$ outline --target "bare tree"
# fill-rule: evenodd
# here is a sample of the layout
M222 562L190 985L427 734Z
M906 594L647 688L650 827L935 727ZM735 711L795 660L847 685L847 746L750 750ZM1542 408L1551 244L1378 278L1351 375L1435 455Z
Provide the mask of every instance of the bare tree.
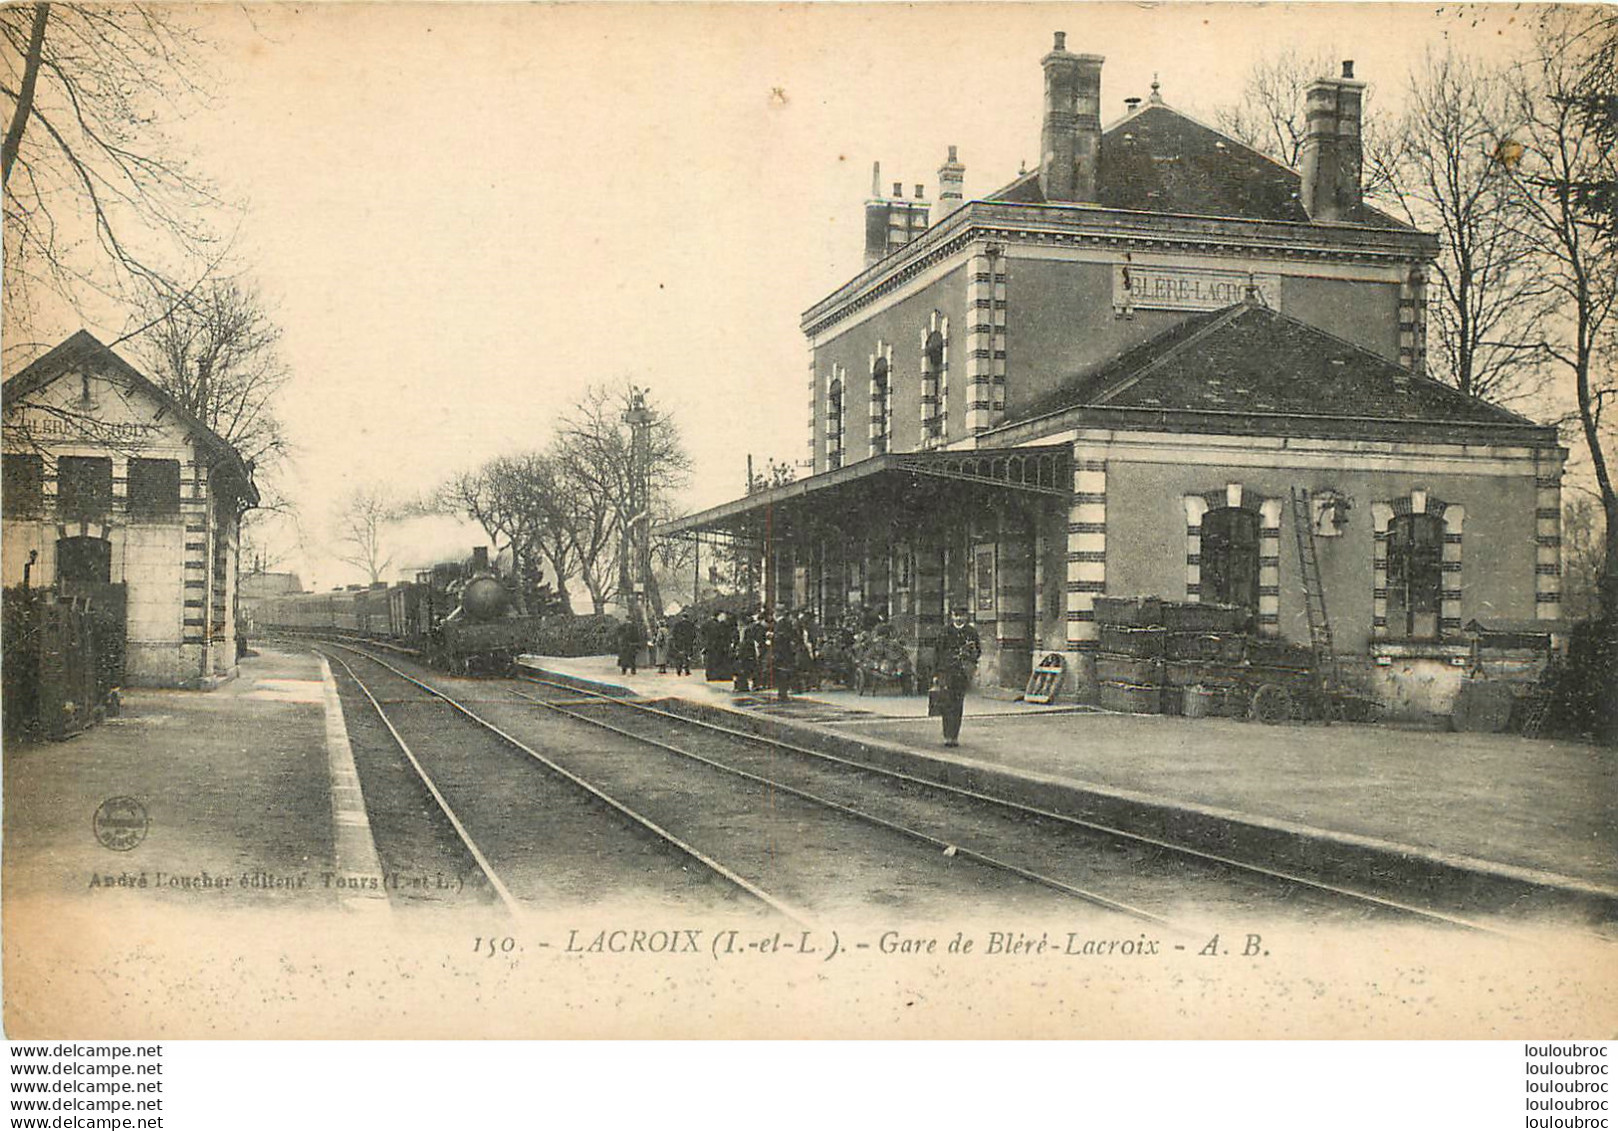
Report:
M510 457L497 457L476 470L465 472L450 480L439 492L438 505L441 510L463 514L479 523L497 549L502 545L511 551L517 575L528 583L519 588L519 606L527 612L528 596L541 590L545 563L549 562L555 582L555 597L565 609L570 601L566 581L573 572L575 550L565 528L565 506L553 461L540 452Z
M1600 614L1600 582L1604 561L1604 521L1599 498L1578 492L1565 500L1563 508L1562 536L1562 611L1564 616L1573 620L1590 619Z
M398 516L396 505L386 489L375 485L356 487L347 495L340 508L337 522L338 560L364 570L373 585L381 580L392 559L385 547L384 533L386 526Z
M575 574L578 556L568 525L570 492L553 457L544 453L530 453L496 462L492 476L498 496L504 498L519 520L515 525L515 546L520 547L520 559L530 576L543 576L539 564L542 560L549 563L555 582L555 597L563 609L571 611L571 598L566 581Z
M466 515L479 523L495 544L510 547L518 564L547 562L563 605L570 605L568 583L575 580L588 592L594 613L603 614L608 604L623 595L631 523L639 517L629 512L635 468L630 432L622 417L630 402L630 388L593 386L578 407L563 420L558 436L546 450L498 458L454 478L438 492L439 509ZM674 493L685 483L690 464L670 416L654 409L646 457L652 488L649 517L654 522L675 517ZM651 550L666 572L690 562L688 547L658 543ZM657 608L656 577L648 596Z
M261 469L274 465L285 454L286 442L272 402L289 377L278 350L281 330L270 318L257 291L234 279L211 279L174 301L149 300L146 313L151 323L142 336L141 352L151 378L179 403Z
M498 512L498 504L484 467L459 473L443 484L432 498L430 508L441 513L465 515L480 525L491 542L497 546L508 536Z
M607 602L621 593L626 582L631 522L647 520L630 513L630 500L635 497L634 478L638 473L632 449L630 429L623 419L632 402L632 388L626 383L618 387L593 386L575 411L564 419L552 455L557 469L559 491L568 511L568 522L581 580L590 593L597 614L603 611ZM691 463L671 415L650 405L651 418L646 449L646 469L651 487L650 514L657 515L665 502L687 482ZM660 605L656 592L647 593L654 608Z
M746 493L751 494L785 485L795 481L797 476L797 469L788 461L778 462L772 458L767 460L763 471L757 472L753 471L751 457L749 457L749 480Z
M1301 168L1303 147L1307 136L1306 93L1312 81L1338 73L1338 65L1330 51L1308 53L1287 50L1254 63L1245 81L1237 102L1215 108L1214 122L1222 131L1258 152L1296 171ZM1361 142L1365 157L1363 164L1366 196L1375 196L1382 191L1388 162L1379 156L1393 142L1374 106L1374 88L1366 88L1362 102Z
M694 584L688 586L686 579L695 562L697 545L689 538L653 536L650 547L654 565L654 577L660 602L667 586L678 593L689 587L693 589L693 601L698 595ZM685 511L672 496L654 498L652 520L653 527L675 520Z
M129 290L173 296L183 291L163 265L174 253L202 261L216 240L206 217L220 202L210 187L189 170L164 137L163 126L202 94L201 37L184 21L184 9L150 3L116 6L37 3L0 9L0 106L7 120L0 155L4 200L6 270L4 289L12 348L32 353L37 347L25 329L46 291L75 309L87 294L125 296Z
M1216 108L1214 123L1230 136L1254 149L1294 169L1300 168L1302 148L1306 136L1305 93L1310 81L1333 72L1333 64L1328 54L1302 54L1294 50L1286 50L1279 54L1261 59L1249 71L1238 102Z
M1429 357L1433 375L1464 393L1507 404L1537 394L1544 382L1543 324L1556 297L1535 260L1537 242L1510 177L1502 147L1521 132L1507 75L1447 50L1428 55L1411 74L1405 112L1393 146L1379 154L1384 199L1407 223L1440 237L1428 310L1433 339Z
M1519 157L1517 144L1510 149L1519 199L1536 238L1539 268L1559 301L1558 317L1549 321L1545 352L1573 384L1577 427L1587 450L1603 511L1605 548L1600 590L1603 619L1618 623L1618 499L1606 449L1611 440L1604 410L1618 393L1611 365L1618 353L1616 307L1618 303L1618 221L1614 220L1612 186L1618 182L1618 88L1613 65L1618 23L1607 9L1554 9L1541 15L1536 37L1537 57L1517 70L1517 108L1525 129Z
M608 603L622 594L625 534L620 496L611 495L606 484L612 477L590 466L583 447L562 442L555 453L558 471L557 492L555 502L559 530L567 542L579 579L590 596L594 614L602 616Z

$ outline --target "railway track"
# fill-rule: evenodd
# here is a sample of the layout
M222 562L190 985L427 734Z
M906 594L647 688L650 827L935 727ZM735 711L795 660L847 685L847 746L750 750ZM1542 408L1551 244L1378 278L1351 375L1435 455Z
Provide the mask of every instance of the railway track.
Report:
M1182 899L1187 883L1221 885L1215 904L1223 911L1269 916L1279 907L1310 920L1406 920L1493 934L1503 933L1497 927L1460 916L1254 864L1047 810L678 714L647 703L525 675L524 681L565 693L562 701L526 696L547 709L652 743L674 754L783 790L1103 907L1169 927L1197 916ZM1107 875L1116 868L1095 866L1096 859L1126 864L1126 876ZM1119 883L1128 895L1107 894L1110 883Z
M1076 888L1061 880L864 814L756 775L748 776L622 731L603 743L596 721L573 716L559 732L555 721L536 732L533 695L484 682L474 703L353 645L327 645L392 735L492 890L513 910L535 904L507 874L514 867L583 872L595 898L624 880L618 848L604 844L582 857L552 854L546 864L483 845L475 823L501 839L505 822L471 814L485 792L508 796L525 788L501 774L502 757L487 744L521 756L537 774L527 790L551 792L559 782L592 803L598 816L614 816L720 878L770 911L808 927L835 914L876 909L914 919L956 917L963 911L1063 917L1065 922L1171 925L1154 912ZM450 737L442 724L451 717L489 739L475 756L449 757L440 749L425 755L422 742L442 748ZM636 859L627 866L641 889L654 882ZM553 801L533 805L539 823L553 821ZM472 766L487 766L490 779L479 791ZM459 780L446 786L444 776L459 772Z
M490 682L478 686L493 693L472 706L362 648L338 645L371 665L375 677L397 681L482 731L595 801L729 882L761 905L800 923L838 911L902 910L915 914L1012 909L1126 920L1189 936L1201 933L1211 919L1273 922L1278 916L1311 924L1415 919L1473 931L1491 928L1454 916L1250 865L1049 812L674 714L651 705L534 678L523 682L548 689L545 695ZM545 738L546 754L512 732L531 734L535 705L565 726L593 728L596 741L581 740L577 729ZM588 863L599 879L613 870L600 854ZM864 867L835 863L856 852L866 857ZM513 894L512 907L532 902Z
M375 770L365 784L378 853L385 863L414 876L421 869L403 861L420 852L422 839L454 840L449 852L436 848L437 855L459 860L465 873L508 910L568 907L611 900L670 902L736 911L739 904L758 904L797 922L804 916L554 762L545 752L496 726L470 707L378 657L351 645L327 644L320 649L337 665L383 727L413 776L417 806L372 806ZM396 780L384 784L396 794L402 792Z

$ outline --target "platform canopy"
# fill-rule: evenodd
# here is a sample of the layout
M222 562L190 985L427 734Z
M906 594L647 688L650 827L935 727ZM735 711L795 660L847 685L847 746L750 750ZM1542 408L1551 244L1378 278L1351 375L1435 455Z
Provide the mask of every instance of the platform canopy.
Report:
M761 523L792 522L801 518L825 520L841 514L877 508L908 509L923 502L936 506L941 494L953 484L977 501L986 494L1067 499L1071 493L1070 445L1060 444L985 450L907 452L878 455L841 468L765 490L659 525L653 533L661 537L734 537L756 529Z

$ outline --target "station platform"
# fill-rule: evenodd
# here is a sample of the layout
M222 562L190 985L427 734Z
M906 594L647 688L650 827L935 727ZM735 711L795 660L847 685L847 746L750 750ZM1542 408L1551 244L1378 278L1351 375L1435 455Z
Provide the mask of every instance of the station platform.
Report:
M602 690L670 701L670 708L727 717L755 730L849 757L886 765L1236 859L1333 881L1401 892L1442 891L1462 906L1542 907L1618 919L1618 751L1581 743L1496 735L1404 730L1378 725L1265 725L1228 719L1127 715L1074 705L1037 706L969 693L959 748L943 749L938 720L927 718L926 696L861 696L842 690L807 692L779 704L772 692L735 695L728 684L643 670L623 676L612 657L554 658L522 657L523 666Z
M200 912L225 907L349 907L361 898L326 879L327 874L377 868L347 749L334 683L314 653L265 649L241 661L238 677L207 691L125 688L120 713L66 741L8 743L5 751L3 884L7 899L80 897L122 905L139 901Z

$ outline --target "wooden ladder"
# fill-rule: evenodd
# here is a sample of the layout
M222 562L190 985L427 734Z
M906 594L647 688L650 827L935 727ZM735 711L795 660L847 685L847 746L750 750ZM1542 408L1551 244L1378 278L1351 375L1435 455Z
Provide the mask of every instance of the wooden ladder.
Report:
M1541 735L1554 700L1553 694L1547 689L1537 688L1528 695L1521 732L1524 737L1538 739Z
M1320 573L1310 491L1294 487L1291 492L1291 505L1304 599L1317 680L1323 687L1338 683L1337 661Z

